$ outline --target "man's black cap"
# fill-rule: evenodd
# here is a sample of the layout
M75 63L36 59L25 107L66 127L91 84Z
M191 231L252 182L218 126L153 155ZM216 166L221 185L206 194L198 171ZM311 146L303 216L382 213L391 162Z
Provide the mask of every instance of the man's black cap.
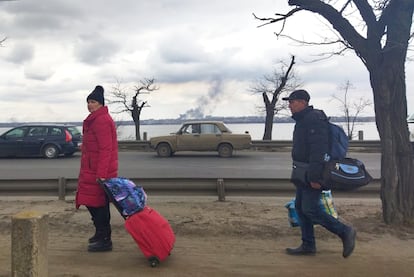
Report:
M306 90L295 90L287 97L282 98L282 100L306 100L304 101L309 102L310 98L310 96Z

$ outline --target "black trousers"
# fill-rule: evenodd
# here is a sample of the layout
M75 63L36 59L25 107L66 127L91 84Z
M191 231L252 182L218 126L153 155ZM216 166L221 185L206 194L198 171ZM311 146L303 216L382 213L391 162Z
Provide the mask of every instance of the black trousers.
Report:
M87 208L90 214L91 214L92 220L97 230L108 230L110 233L110 221L111 217L110 212L109 201L105 206L99 207L91 207L87 206Z

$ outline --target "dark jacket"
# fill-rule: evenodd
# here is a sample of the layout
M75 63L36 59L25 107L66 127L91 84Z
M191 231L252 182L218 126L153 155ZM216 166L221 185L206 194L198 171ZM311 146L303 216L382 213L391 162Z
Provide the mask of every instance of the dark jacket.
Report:
M293 133L293 137L292 160L300 162L309 163L309 168L307 176L309 182L321 182L325 155L329 150L329 126L327 117L323 111L315 109L310 105L303 110L292 115L292 117L296 122Z
M99 207L104 206L107 202L105 194L103 190L96 181L97 178L108 178L117 177L118 171L118 147L116 130L114 122L108 112L108 108L105 106L92 113L84 120L83 125L82 151L80 171L78 182L78 187L76 197L76 207L83 205L93 207Z

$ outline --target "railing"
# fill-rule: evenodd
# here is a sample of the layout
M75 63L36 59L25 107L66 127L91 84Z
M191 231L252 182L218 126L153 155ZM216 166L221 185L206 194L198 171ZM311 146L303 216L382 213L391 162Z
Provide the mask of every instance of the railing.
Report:
M271 179L245 178L241 179L233 178L164 178L133 178L132 181L144 187L146 191L152 194L163 195L202 195L217 196L219 201L224 201L226 196L268 196L293 195L294 191L294 186L290 183L288 179ZM0 196L15 196L19 195L32 196L57 196L59 200L65 200L66 197L75 195L77 184L77 179L61 178L55 179L20 179L0 180ZM375 179L368 185L353 191L337 191L336 194L369 195L379 195L380 187L380 179Z

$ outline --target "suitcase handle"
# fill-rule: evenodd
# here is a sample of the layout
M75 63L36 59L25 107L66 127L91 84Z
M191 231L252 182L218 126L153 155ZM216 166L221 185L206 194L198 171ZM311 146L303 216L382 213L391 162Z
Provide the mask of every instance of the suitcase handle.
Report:
M105 184L105 180L98 179L97 182L102 188L107 196L109 200L113 204L124 219L125 221L127 218L127 216L123 214L123 210L122 208L114 198L114 197Z

